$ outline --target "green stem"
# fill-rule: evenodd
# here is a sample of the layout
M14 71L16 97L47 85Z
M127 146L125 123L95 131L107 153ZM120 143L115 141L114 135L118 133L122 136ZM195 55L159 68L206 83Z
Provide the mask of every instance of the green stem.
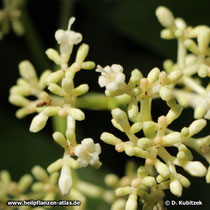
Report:
M140 115L140 121L150 121L152 120L151 113L151 98L149 97L143 97L141 100Z

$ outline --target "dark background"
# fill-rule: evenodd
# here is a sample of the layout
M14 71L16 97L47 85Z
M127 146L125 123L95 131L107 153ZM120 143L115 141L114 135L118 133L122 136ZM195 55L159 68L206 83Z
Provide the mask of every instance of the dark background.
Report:
M76 31L83 33L83 42L90 44L90 52L88 58L103 66L115 63L121 64L124 68L126 76L129 76L132 69L139 68L145 76L152 68L156 66L162 69L162 62L169 57L176 61L176 41L171 41L161 40L159 33L162 28L156 19L155 14L155 10L160 4L169 7L173 12L176 17L183 17L188 24L194 26L200 24L210 25L210 5L208 0L193 1L189 0L178 0L174 1L158 0L79 0L75 1L51 0L28 0L26 6L30 19L26 18L26 23L28 27L26 31L26 37L18 37L12 33L5 37L0 43L0 82L1 98L0 121L1 140L0 147L0 169L6 169L10 171L14 180L18 180L22 174L29 173L33 165L40 165L45 168L51 163L61 157L63 152L61 148L55 144L51 137L52 131L50 122L46 128L37 134L30 133L28 129L32 118L29 116L22 120L16 119L14 115L16 108L8 103L9 88L15 84L16 80L19 76L17 66L19 62L25 59L29 59L34 65L39 73L48 68L52 68L53 64L46 57L44 51L50 47L56 47L56 42L54 38L55 31L59 28L66 28L69 17L73 15L77 18L72 28ZM118 131L111 126L111 116L110 112L88 111L85 110L86 118L84 122L78 123L78 139L81 140L85 137L92 137L96 142L100 142L102 147L102 152L101 159L103 163L102 169L97 171L93 169L85 169L85 174L81 170L81 176L85 179L94 183L103 184L103 175L109 172L116 173L120 176L124 174L124 166L128 158L126 155L117 153L112 146L106 145L99 140L100 134L104 131L109 131L122 136ZM196 207L196 209L210 209L209 192L209 185L206 184L204 178L192 178L184 172L188 178L190 178L192 184L189 189L184 189L182 199L203 201L204 207ZM77 74L77 84L88 83L91 91L98 91L102 92L97 83L98 75L93 71L84 71ZM179 120L174 122L173 128L179 130L184 126L188 126L192 122L193 110L188 109L184 111ZM164 102L158 101L154 101L152 106L154 119L161 115L166 113L168 109ZM69 1L71 7L69 10L69 16L60 21L66 7L62 8L61 3L68 5ZM98 209L107 209L108 207L99 202L97 205ZM166 198L170 200L177 198L168 192ZM200 160L207 164L201 157L193 153L196 160ZM31 27L30 18L36 31L35 38ZM208 135L209 124L201 135ZM41 39L42 44L37 47L35 39ZM142 160L135 159L137 165L143 164ZM177 207L170 207L167 209L177 209ZM185 206L185 208L192 209L192 207Z

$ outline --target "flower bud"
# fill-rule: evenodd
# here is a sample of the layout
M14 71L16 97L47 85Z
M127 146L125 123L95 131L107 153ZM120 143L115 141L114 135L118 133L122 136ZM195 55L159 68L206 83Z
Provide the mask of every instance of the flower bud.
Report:
M58 111L59 112L61 108L58 106L50 106L46 107L43 111L43 114L49 117L52 116L56 115L57 113L58 115Z
M178 70L176 70L172 72L168 75L168 78L171 84L172 83L177 82L183 75L182 71Z
M131 118L135 118L137 116L138 112L138 105L136 100L131 100L131 101L128 106L128 116Z
M80 85L74 89L73 88L73 92L72 92L74 96L79 96L85 94L87 91L88 93L89 87L87 84L83 84L81 85Z
M168 101L172 98L172 94L171 89L168 89L170 88L163 86L165 87L161 87L160 92L159 91L161 99L167 101Z
M9 172L5 170L2 170L0 173L0 179L3 183L8 184L11 182L11 178Z
M125 200L120 198L121 199L116 199L118 200L114 201L111 207L111 210L120 210L125 209L126 201Z
M15 95L13 94L9 96L9 101L10 103L15 105L18 106L23 106L24 107L28 105L29 104L29 100L20 95Z
M57 83L64 75L64 71L62 70L58 70L58 71L51 73L46 79L46 83L48 84L53 83Z
M159 69L156 67L152 69L147 76L147 78L149 82L149 84L153 84L158 78L159 72L160 74L160 69Z
M151 186L156 184L155 178L150 176L148 176L144 177L141 181L142 183L150 187L151 187Z
M33 66L29 61L25 60L26 61L22 61L19 65L19 70L20 74L24 79L29 80L37 80L37 77L36 72Z
M38 166L34 166L32 169L32 173L35 178L40 181L45 182L47 179L48 181L48 175L44 169L37 165Z
M210 183L210 167L209 165L208 170L206 176L206 182L209 183Z
M131 194L130 194L126 203L126 205L125 210L137 210L137 194L133 193Z
M133 146L128 144L124 144L125 149L125 153L129 156L134 156L135 154L135 150Z
M64 148L67 146L67 142L63 134L59 132L55 132L53 135L53 140L54 138L55 142L59 144Z
M62 81L62 87L66 94L71 94L73 90L74 86L73 81L71 78L64 78Z
M191 184L189 180L187 178L180 174L177 175L179 181L182 185L183 186L186 188L188 188Z
M209 67L205 65L201 65L198 71L198 75L202 78L204 78L208 76L208 74L209 68L208 70Z
M76 62L82 63L84 61L88 54L89 50L89 46L86 44L82 44L79 48L77 52L76 58Z
M172 39L176 38L172 30L171 30L167 28L168 29L165 29L161 30L161 35L160 35L162 39Z
M170 191L175 195L178 197L180 197L182 194L182 190L183 190L182 186L178 180L177 179L173 179L170 183L169 187L170 185Z
M146 148L150 147L154 145L154 142L147 138L140 138L138 141L137 146L141 147L142 148Z
M34 117L31 123L29 130L34 133L35 133L43 129L45 126L48 119L48 116L44 114L42 112L40 113Z
M197 120L193 121L189 127L189 137L190 137L198 133L205 127L207 123L206 120L202 119Z
M75 120L81 121L85 119L85 115L80 109L74 108L70 108L69 107L68 112Z
M174 19L173 15L170 10L163 6L159 6L156 10L156 15L159 21L163 26L167 28L167 27L171 27L174 23Z
M134 87L138 84L139 84L139 83L141 79L142 77L143 79L143 76L141 72L139 71L141 70L135 69L131 72L131 76L129 80L128 85Z
M64 195L68 195L70 193L72 186L72 179L71 170L69 166L65 165L63 165L61 172L61 174L58 182L59 188L62 194Z
M184 169L185 170L190 174L193 176L200 177L201 177L205 176L207 171L203 164L201 162L197 161L179 161L179 165L181 165Z
M198 47L201 53L205 53L208 47L210 40L210 29L206 27L202 29L198 34Z
M125 131L130 129L130 127L127 116L125 112L118 108L114 109L112 111L112 116L114 119Z
M109 174L105 176L105 181L106 185L110 187L114 187L118 184L119 180L119 177L117 175L113 174Z
M95 63L92 61L87 61L85 62L84 62L81 64L81 68L85 70L91 70L95 68Z
M169 110L169 111L166 116L167 120L167 124L169 125L170 124L176 119L179 117L183 109L181 106L178 105L176 106Z
M113 119L111 121L113 126L122 132L124 132L123 128Z
M139 132L142 128L142 123L138 122L134 123L131 127L131 132L134 133L134 134Z
M32 191L35 192L39 192L43 191L44 187L44 184L40 182L37 182L33 184L32 187Z
M66 131L66 136L70 143L75 146L76 144L77 146L75 133L74 129L70 128L69 127Z
M154 163L154 165L158 172L160 174L164 177L168 177L170 173L168 166L160 161L161 160L156 159Z
M166 146L171 146L173 145L181 142L181 133L177 132L173 132L167 135L162 137L162 144Z
M62 64L61 63L61 58L58 52L54 49L51 48L47 50L46 53L49 59L53 61L58 65Z
M115 194L118 196L123 196L131 193L132 192L132 188L128 186L126 187L122 187L115 190Z
M55 172L61 169L63 164L63 159L58 159L58 160L54 162L48 166L47 170L50 174Z
M108 144L115 145L122 142L119 138L115 137L113 134L105 132L103 132L100 138L102 140L106 143Z
M28 189L28 188L31 184L33 181L33 179L31 175L27 174L22 177L21 178L19 182L18 183L18 188L20 192L23 192Z
M48 87L49 90L53 93L60 96L64 96L65 94L63 90L59 85L52 83L50 83Z

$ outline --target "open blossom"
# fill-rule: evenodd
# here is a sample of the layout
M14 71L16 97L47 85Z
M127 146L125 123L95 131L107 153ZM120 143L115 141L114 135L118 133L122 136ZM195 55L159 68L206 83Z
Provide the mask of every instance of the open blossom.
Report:
M101 163L99 160L99 155L101 152L101 148L99 144L94 144L94 142L91 138L87 138L83 140L80 145L76 146L75 150L75 154L78 158L77 161L80 166L85 167L89 164L92 166L99 167L100 167Z
M101 72L101 76L99 78L98 82L101 88L102 87L107 87L105 88L109 91L115 91L120 89L125 83L125 76L123 73L123 67L120 65L114 64L110 67L111 66L105 66L107 67L103 68L99 65L98 65L96 70L97 72Z
M73 16L69 21L68 30L61 30L61 29L56 31L55 36L55 37L57 41L60 46L61 54L70 54L72 51L74 43L75 45L81 42L82 40L82 36L81 34L71 30L71 26L75 20L75 19Z

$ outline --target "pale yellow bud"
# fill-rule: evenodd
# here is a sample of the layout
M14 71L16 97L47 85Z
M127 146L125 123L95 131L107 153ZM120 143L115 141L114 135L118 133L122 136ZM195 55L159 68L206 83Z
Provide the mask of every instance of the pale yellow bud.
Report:
M85 119L85 116L84 111L83 113L80 109L74 108L70 108L69 107L68 112L75 120L81 121Z
M123 196L131 193L132 192L132 188L128 186L129 187L122 187L115 190L115 194L118 196Z
M177 177L179 181L182 185L183 186L186 188L188 188L191 184L189 180L187 178L180 174L178 174Z
M40 181L44 182L48 180L48 175L44 169L37 165L38 166L34 166L32 169L32 173L35 178Z
M71 78L64 78L62 81L62 87L66 94L71 94L73 90L74 86L73 81Z
M75 146L76 144L77 146L75 133L74 129L70 128L69 127L66 131L66 136L70 143Z
M80 85L73 90L72 94L75 96L79 96L84 94L88 92L89 88L90 87L86 84L81 84L83 85Z
M114 201L111 207L111 210L120 210L125 209L126 201L123 199L116 199L118 200Z
M41 113L35 116L32 121L30 126L29 130L34 133L39 131L42 130L45 126L48 119L48 116L46 115L41 112Z
M95 68L95 63L92 61L87 61L85 62L84 62L81 64L81 68L85 70L91 70Z
M210 29L208 28L204 28L199 32L198 37L198 47L201 53L205 53L208 47L210 40Z
M189 135L190 137L198 133L205 127L207 123L206 120L202 119L197 120L193 121L189 127Z
M114 127L121 131L122 132L124 132L123 128L113 119L111 121Z
M174 39L175 37L175 36L172 30L168 29L165 29L161 30L161 35L160 35L162 39Z
M131 72L131 76L129 80L128 85L134 87L138 84L139 84L140 81L143 76L141 72L139 71L141 70L135 69Z
M22 177L21 178L19 182L18 183L18 188L20 192L23 192L28 189L28 188L31 184L33 181L33 179L31 175L27 174Z
M117 185L119 181L119 177L117 175L113 174L109 174L105 176L105 182L107 186L112 187L116 186Z
M58 71L51 73L46 79L46 83L48 84L53 83L57 83L64 75L64 71L62 70L58 70Z
M155 178L150 176L148 176L144 177L141 181L142 183L150 187L156 184Z
M63 90L59 85L52 83L50 83L48 87L49 90L53 93L60 96L64 96L65 94Z
M165 101L167 101L171 100L172 96L173 97L171 89L168 89L170 88L163 86L165 87L161 87L160 92L159 91L161 99Z
M131 132L134 133L134 134L139 132L142 128L142 123L138 122L134 123L131 127Z
M20 74L24 79L29 80L37 80L37 77L36 72L33 66L29 61L25 60L26 61L22 61L19 65L19 70Z
M192 52L195 54L198 54L199 52L199 50L196 44L193 40L189 39L188 39L186 40L185 40L184 44L186 48L187 48Z
M102 134L100 138L102 140L106 143L109 144L114 145L118 144L122 142L119 138L115 137L114 135L110 133L105 132L103 133Z
M178 197L180 197L182 194L182 190L183 190L182 186L178 180L177 179L173 179L170 183L169 187L170 185L170 191L175 195Z
M155 81L156 83L156 81L158 78L160 71L161 70L156 67L152 69L147 76L147 78L149 82L149 84L153 84Z
M128 116L131 118L135 118L137 115L139 110L138 109L138 105L136 100L131 100L131 101L128 106Z
M160 161L161 160L156 159L154 163L154 165L158 172L160 174L164 177L168 177L170 173L168 166Z
M130 194L126 203L126 205L125 210L137 210L137 194L133 193L131 194Z
M137 146L138 146L142 148L146 148L150 147L154 145L154 142L151 140L147 138L140 138L138 141Z
M170 124L176 119L179 117L183 109L181 106L178 105L176 106L169 110L169 111L166 116L167 120L167 124L169 125Z
M53 61L58 65L62 64L61 63L61 58L58 52L54 49L51 48L47 50L46 53L49 59Z
M53 140L54 138L55 142L62 146L64 149L67 145L67 142L63 134L59 132L55 132L53 135Z
M48 166L47 170L50 174L55 172L61 169L63 164L63 159L58 159L58 160L54 162Z
M47 85L46 81L48 77L52 72L49 70L45 70L41 75L39 81L39 87L42 89L44 89Z
M210 167L209 165L208 170L206 176L206 182L209 183L210 183Z
M168 27L169 27L173 26L174 22L174 18L173 15L170 10L163 6L159 6L156 10L156 15L159 21L163 26L167 28Z
M28 105L29 104L29 100L20 95L15 95L13 94L9 96L9 102L17 106L23 106L23 107Z
M173 132L167 135L162 137L162 144L166 146L171 146L173 145L181 142L181 133L177 132Z
M84 61L88 54L89 50L89 46L86 44L82 44L79 48L77 52L76 58L76 62L82 63Z
M178 70L176 70L172 72L168 75L168 78L171 84L172 83L177 82L183 75L182 71Z

